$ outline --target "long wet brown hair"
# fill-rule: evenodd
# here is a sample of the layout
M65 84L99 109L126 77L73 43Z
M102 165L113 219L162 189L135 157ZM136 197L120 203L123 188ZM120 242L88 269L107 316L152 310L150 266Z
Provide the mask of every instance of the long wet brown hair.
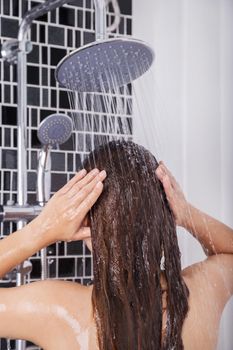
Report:
M90 221L92 238L93 254L94 284L92 298L94 316L96 321L99 345L100 350L178 350L183 349L183 343L181 337L182 326L188 310L188 299L189 291L182 278L180 256L174 219L170 209L162 186L155 173L158 164L154 156L144 148L132 142L120 141L113 141L94 150L83 163L87 171L96 167L107 172L103 193L90 212ZM164 253L165 261L164 265L168 288L167 293L167 325L165 341L161 344L162 322L162 293L160 283L162 250Z

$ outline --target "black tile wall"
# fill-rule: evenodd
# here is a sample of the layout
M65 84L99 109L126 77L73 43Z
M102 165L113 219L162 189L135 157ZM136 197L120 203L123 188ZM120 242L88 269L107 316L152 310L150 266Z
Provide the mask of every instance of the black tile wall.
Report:
M31 34L30 32L31 36L31 40L32 42L36 42L37 38L37 26L34 22L34 24L32 24L31 29Z
M56 84L55 73L55 69L51 69L50 72L50 86L52 87L56 87L56 86L57 82ZM67 93L63 91L64 92L60 92L64 95L64 99L67 100ZM70 108L67 106L70 106L66 104L66 107L63 107L62 103L61 105L60 103L60 107L65 108Z
M4 62L4 81L10 81L10 71L11 67L8 63L7 65L7 62Z
M82 258L78 258L77 261L77 275L78 277L82 277L84 274L84 267L83 260Z
M68 258L64 259L59 259L59 264L58 269L60 278L61 277L71 277L75 275L75 259L73 258ZM83 273L82 273L80 277L84 276L83 275ZM79 274L78 275L79 277Z
M75 136L73 133L70 138L65 142L61 145L60 144L59 148L62 152L63 150L66 151L73 151L75 146Z
M5 147L10 147L11 145L11 129L7 128L5 128Z
M80 47L81 45L81 32L80 31L76 31L75 34L75 45L76 47Z
M3 18L5 17L1 18L1 37L8 37L13 38L17 37L19 22L17 19L7 18Z
M95 39L95 34L90 32L84 32L84 43L87 44L88 44L94 41Z
M85 21L86 27L87 29L91 29L92 27L92 20L91 13L90 11L86 11L85 14Z
M54 192L58 191L62 186L64 186L67 181L67 178L66 174L54 173L52 173L51 178L51 191Z
M56 26L50 26L48 29L48 43L51 44L59 45L64 46L64 34L65 36L64 28L54 27Z
M41 147L41 145L37 136L37 130L34 130L34 129L30 131L31 141L31 148L37 148L37 149Z
M78 10L77 14L78 22L79 23L77 23L79 28L82 28L83 26L83 17L84 19L83 15L83 11L82 10Z
M40 122L44 120L48 115L53 114L57 111L55 110L40 109Z
M6 149L2 149L2 169L16 169L17 165L17 154L16 150Z
M36 279L40 279L41 277L41 263L40 259L33 259L33 268L31 274L31 278Z
M27 89L27 94L28 104L32 106L38 106L39 108L40 102L40 90L39 88L29 87Z
M41 51L42 49L42 64L43 64L47 65L48 63L48 51L47 47L43 46L42 47Z
M50 55L51 59L50 60L50 64L53 66L57 66L57 65L60 61L60 60L66 56L67 51L65 49L55 48L51 48L50 51Z
M72 9L70 9L63 7L59 9L59 23L62 25L70 26L74 27L75 25L75 11Z
M73 154L68 153L67 156L67 169L69 172L73 172L74 171L74 167L73 162L74 161L73 158L74 160Z
M86 0L86 8L89 8L90 9L92 5L91 0Z
M39 63L39 46L34 44L33 45L33 49L27 56L28 63Z
M50 15L51 24L52 23L56 23L56 10L53 10Z
M28 191L34 191L35 193L36 189L36 186L37 176L36 172L28 172L27 175L28 175L27 177L28 187Z
M80 241L75 241L77 242L73 242L67 243L67 255L82 254L83 252L83 246Z
M62 171L64 172L66 167L65 160L65 155L66 154L62 153L53 152L51 155L51 167L52 171Z
M81 170L82 166L82 160L80 154L75 154L75 167L74 171L76 171L76 172L80 170Z
M42 85L48 85L48 70L46 68L42 68Z
M40 43L45 43L45 35L46 27L44 25L40 25L39 28L39 37Z
M28 203L34 205L36 201L37 164L39 151L41 147L37 134L38 124L49 115L55 113L66 113L70 115L70 103L66 92L59 88L54 76L55 68L63 57L76 48L95 40L94 25L94 17L92 13L93 0L74 0L57 11L53 11L48 15L44 15L33 22L29 35L33 45L33 49L27 56L27 119L28 145L27 173L28 185ZM97 101L95 96L88 96L87 103L87 110L95 109L90 113L82 111L72 114L75 129L69 140L56 149L52 149L52 194L62 187L82 166L82 162L86 154L94 147L110 139L110 135L99 135L99 133L107 133L109 130L107 126L111 117L102 114L92 114L99 104L104 108L103 100L99 97ZM0 154L0 204L6 204L8 200L17 202L17 65L11 65L0 59ZM61 242L48 247L49 273L51 278L61 278L81 283L89 283L91 279L91 261L89 249L80 242ZM8 39L17 38L18 27L20 22L19 16L45 0L0 0L0 31L1 43ZM132 15L131 0L118 0L123 13L120 28L116 31L116 35L130 35L132 31ZM41 278L41 266L39 252L31 258L33 269L28 281L33 281ZM9 234L16 229L16 223L2 223L0 238ZM14 286L16 281L11 282L6 278L0 281L0 286ZM7 350L6 342L3 338L0 342L0 350ZM128 126L132 129L132 121L129 114ZM11 340L12 349L15 349L15 341ZM108 10L111 11L111 4ZM31 342L27 342L28 347Z
M3 0L3 4L2 5L3 9L2 9L5 15L10 15L10 4L9 0Z
M65 109L69 109L70 103L69 104L68 93L67 95L66 91L60 91L59 94L59 104L60 108Z
M27 83L30 84L35 85L39 85L39 67L32 66L28 65L27 68Z
M122 14L131 15L132 13L132 1L119 0L120 10Z
M10 85L5 85L4 94L5 95L4 100L5 103L10 103L10 96L11 98L10 89Z

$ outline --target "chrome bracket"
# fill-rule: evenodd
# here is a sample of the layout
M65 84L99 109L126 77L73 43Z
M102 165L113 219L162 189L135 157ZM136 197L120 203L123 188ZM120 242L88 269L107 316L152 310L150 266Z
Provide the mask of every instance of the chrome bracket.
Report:
M7 61L10 64L17 64L18 57L18 53L23 51L24 52L27 54L31 52L33 48L31 41L26 41L24 47L22 47L22 43L21 43L17 40L13 39L9 39L2 44L1 54L3 59Z

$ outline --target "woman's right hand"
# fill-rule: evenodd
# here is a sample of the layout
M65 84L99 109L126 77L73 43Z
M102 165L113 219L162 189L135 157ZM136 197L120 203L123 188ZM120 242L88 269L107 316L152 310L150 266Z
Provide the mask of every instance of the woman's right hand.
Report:
M184 195L182 190L177 182L171 173L161 160L156 170L156 174L163 186L168 201L178 226L186 227L187 221L190 217L190 205L187 201Z
M97 168L87 174L85 170L78 172L69 182L53 195L37 218L33 220L30 224L33 225L33 232L40 234L44 234L51 244L56 241L68 241L84 239L87 236L91 236L89 232L87 233L88 228L82 228L85 217L102 192L103 188L103 182L106 177L106 172L104 171L100 172Z

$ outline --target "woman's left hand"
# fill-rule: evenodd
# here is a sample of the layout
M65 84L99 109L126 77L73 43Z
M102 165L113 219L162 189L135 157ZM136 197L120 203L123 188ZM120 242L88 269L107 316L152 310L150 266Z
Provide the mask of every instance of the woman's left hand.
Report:
M39 230L39 234L45 234L52 243L58 241L69 241L83 239L87 237L87 229L83 228L82 224L87 214L102 192L103 188L103 182L106 177L106 172L104 171L99 172L97 168L86 174L85 169L79 172L63 187L57 192L53 196L46 205L38 217L30 223L34 225L35 231Z

